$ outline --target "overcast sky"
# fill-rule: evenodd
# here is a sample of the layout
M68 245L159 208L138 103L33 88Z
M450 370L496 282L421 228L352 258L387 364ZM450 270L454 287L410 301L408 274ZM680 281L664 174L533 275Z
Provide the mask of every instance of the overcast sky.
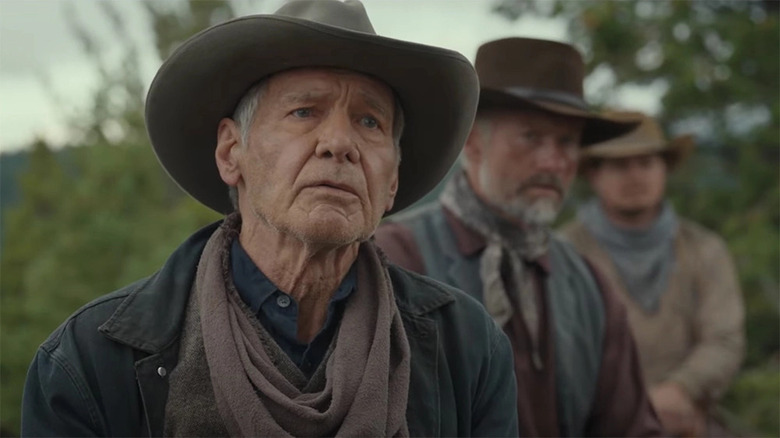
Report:
M97 83L95 68L86 58L66 19L66 10L71 10L81 23L88 23L93 34L105 38L100 40L106 57L112 60L111 39L113 35L97 2L109 0L0 0L0 152L16 150L38 135L55 143L65 142L65 115L84 107ZM483 0L368 0L364 3L377 33L390 37L449 48L461 52L472 61L477 48L483 42L506 36L525 36L565 41L565 27L561 21L541 21L530 17L511 22L490 11L491 1ZM126 26L145 54L143 75L147 86L160 64L153 55L150 30L140 0L113 2L122 13ZM236 0L235 6L242 13L271 13L282 4L282 0ZM647 110L652 111L653 102L646 102Z

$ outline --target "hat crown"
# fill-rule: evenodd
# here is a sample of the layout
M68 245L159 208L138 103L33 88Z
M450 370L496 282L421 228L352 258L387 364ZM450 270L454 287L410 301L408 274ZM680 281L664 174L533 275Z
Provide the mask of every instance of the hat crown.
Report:
M571 45L554 41L512 37L488 42L479 47L476 57L475 65L480 81L480 86L484 89L505 90L514 88L561 93L566 94L581 100L583 96L584 63L581 54Z
M639 148L662 148L666 146L668 141L661 127L654 118L640 112L632 111L609 111L604 114L616 119L625 119L642 120L636 128L621 136L592 146L592 152L598 152L607 149L620 148L627 144L633 145L640 151L645 150Z
M376 33L362 3L356 0L339 1L335 0L297 0L286 3L276 11L275 15L284 16L316 22L322 24L375 35Z

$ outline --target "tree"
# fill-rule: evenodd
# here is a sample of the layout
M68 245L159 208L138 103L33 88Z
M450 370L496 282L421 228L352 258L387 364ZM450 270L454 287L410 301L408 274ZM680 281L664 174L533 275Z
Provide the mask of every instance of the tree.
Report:
M74 32L100 74L100 86L94 94L91 109L73 119L72 141L60 151L54 152L51 146L39 141L32 146L28 169L19 178L22 202L4 212L5 234L0 262L0 325L1 337L0 378L4 385L0 398L0 429L3 435L18 434L22 389L28 366L38 345L76 309L92 299L154 272L176 246L197 228L218 219L218 215L182 193L163 171L149 146L143 121L144 93L137 48L128 36L116 4L100 1L100 6L115 31L116 44L124 48L124 57L119 66L112 67L103 58L95 37L71 13L70 18ZM157 31L156 48L164 57L183 39L214 22L232 16L232 11L226 2L191 1L175 3L144 2L152 27Z

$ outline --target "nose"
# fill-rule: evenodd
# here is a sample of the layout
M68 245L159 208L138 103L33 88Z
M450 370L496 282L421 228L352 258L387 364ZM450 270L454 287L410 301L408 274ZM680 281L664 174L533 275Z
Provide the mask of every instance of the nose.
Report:
M323 122L320 128L320 133L315 151L316 156L320 158L334 158L339 162L346 162L355 163L359 162L360 156L358 146L357 134L349 116L341 111L333 111Z
M571 160L577 158L570 156L574 153L556 140L550 138L546 138L536 151L536 163L540 170L552 172L559 172L565 170Z

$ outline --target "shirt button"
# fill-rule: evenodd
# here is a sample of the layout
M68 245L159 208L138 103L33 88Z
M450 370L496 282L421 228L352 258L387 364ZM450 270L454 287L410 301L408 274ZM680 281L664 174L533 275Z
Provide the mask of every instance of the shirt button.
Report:
M291 301L290 297L286 295L282 295L278 296L276 301L278 306L282 308L286 308L290 305Z
M167 370L163 367L158 367L157 372L160 377L165 377L167 374Z

